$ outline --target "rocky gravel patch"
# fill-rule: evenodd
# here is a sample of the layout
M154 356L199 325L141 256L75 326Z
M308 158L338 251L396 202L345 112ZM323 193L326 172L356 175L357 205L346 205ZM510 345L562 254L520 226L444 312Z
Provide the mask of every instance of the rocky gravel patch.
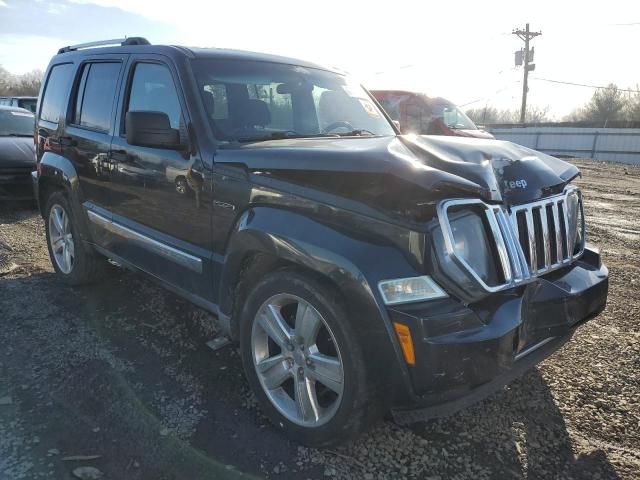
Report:
M552 357L484 402L445 419L403 426L384 420L351 444L322 450L297 446L277 433L260 412L242 374L239 357L233 345L214 352L205 343L217 334L214 317L136 275L117 269L99 286L71 289L56 281L47 256L42 220L34 210L17 205L0 205L0 364L0 478L110 478L155 479L264 477L290 479L490 479L494 478L595 479L640 479L640 168L580 160L589 240L599 245L611 274L609 302L604 312L578 330L573 339ZM74 456L85 460L62 460Z

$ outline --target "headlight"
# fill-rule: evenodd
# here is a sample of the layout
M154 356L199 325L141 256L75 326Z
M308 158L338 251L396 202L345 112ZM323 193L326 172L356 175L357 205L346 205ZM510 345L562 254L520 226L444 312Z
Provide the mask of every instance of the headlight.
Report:
M398 279L386 280L379 282L378 286L381 294L386 305L423 301L446 297L447 295L430 276L421 276L415 277Z
M438 215L446 216L447 220L438 222L431 233L432 245L432 264L435 269L434 275L439 283L445 287L451 293L469 303L479 300L489 294L494 289L500 289L502 280L501 275L502 270L498 271L497 264L495 241L490 237L490 227L485 224L485 215L482 209L472 204L465 204L458 206L452 206L446 212Z
M497 285L499 282L496 266L492 252L490 241L487 235L487 230L480 215L472 211L464 210L449 214L449 219L454 242L453 246L458 256L463 259L480 278L488 285Z

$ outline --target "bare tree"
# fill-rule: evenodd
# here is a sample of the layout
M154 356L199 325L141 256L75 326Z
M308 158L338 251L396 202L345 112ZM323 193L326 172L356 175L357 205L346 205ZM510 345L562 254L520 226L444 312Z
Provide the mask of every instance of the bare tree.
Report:
M467 110L466 113L474 122L481 124L516 123L520 122L520 114L519 110L509 110L507 109L501 110L488 105L484 107ZM537 123L549 121L549 106L542 107L538 106L529 106L526 115L526 123Z
M42 70L34 70L21 75L16 75L12 74L0 65L0 95L5 96L37 96L39 92L43 74Z

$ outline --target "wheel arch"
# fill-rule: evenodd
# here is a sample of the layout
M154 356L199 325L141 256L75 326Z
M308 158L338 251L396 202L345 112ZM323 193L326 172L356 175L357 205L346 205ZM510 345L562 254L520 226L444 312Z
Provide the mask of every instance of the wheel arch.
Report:
M76 170L72 163L62 155L52 152L45 152L42 157L39 163L39 169L37 194L37 198L40 212L43 217L46 215L46 210L47 200L51 193L58 191L63 191L67 196L70 202L74 219L79 227L81 238L86 241L90 241L90 235L85 214L82 205L82 198L78 175Z
M370 243L364 239L349 235L315 219L288 210L265 207L257 207L243 213L229 239L218 291L220 313L229 320L229 329L232 336L237 339L240 313L244 300L254 284L267 274L281 269L292 268L334 290L342 297L355 330L361 337L361 344L382 386L389 391L389 384L411 389L409 374L390 320L375 286L379 278L389 275L407 276L408 271L416 273L400 252L392 246Z

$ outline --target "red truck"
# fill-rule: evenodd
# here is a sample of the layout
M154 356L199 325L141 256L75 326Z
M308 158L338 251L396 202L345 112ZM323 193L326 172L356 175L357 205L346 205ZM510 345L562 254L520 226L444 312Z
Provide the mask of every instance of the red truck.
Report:
M438 135L471 137L489 139L494 139L493 135L477 127L455 104L441 97L429 97L425 94L401 90L374 90L370 91L392 119L399 123L402 133L412 133L428 135Z

